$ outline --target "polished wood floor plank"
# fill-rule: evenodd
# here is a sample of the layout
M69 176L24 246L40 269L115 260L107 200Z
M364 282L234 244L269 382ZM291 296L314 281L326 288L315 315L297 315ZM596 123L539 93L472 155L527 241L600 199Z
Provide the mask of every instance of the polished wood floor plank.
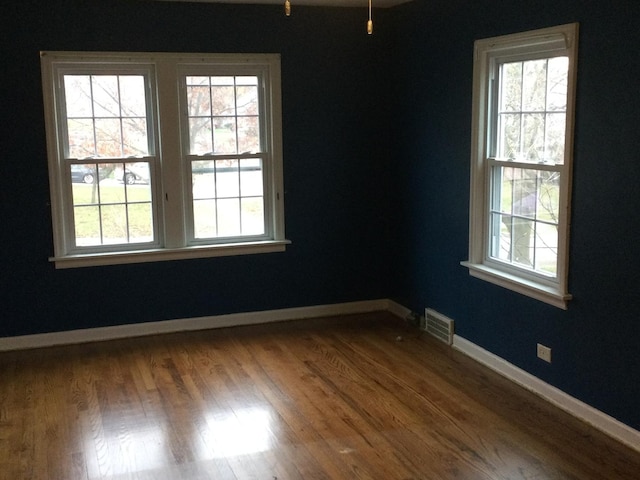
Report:
M464 409L464 400L451 395L446 398L447 408L442 407L444 397L431 387L437 382L422 383L422 388L418 391L406 383L400 384L396 375L377 374L375 381L377 395L367 395L367 391L360 395L365 400L360 402L363 409L371 413L372 418L390 418L394 416L401 424L422 426L428 418L428 428L442 432L435 443L423 446L436 450L439 457L457 451L459 457L456 464L466 461L472 478L491 477L495 471L504 471L508 468L503 459L496 452L495 445L501 442L500 436L494 436L489 443L486 439L488 430L496 431L498 419L485 419L484 425L477 422L468 409ZM358 361L352 362L355 368L362 364L361 358L351 347L355 341L349 340L333 347L340 350L342 355ZM360 375L365 375L367 371L380 371L375 364L368 364ZM461 438L464 438L464 448L457 448ZM481 437L472 435L476 431L486 432ZM413 380L419 385L425 380L417 378ZM388 413L377 407L389 406ZM484 458L484 464L477 462L478 458ZM345 384L335 387L342 390ZM401 345L395 346L389 348L401 348ZM421 434L420 438L430 438ZM383 429L381 424L376 428ZM366 400L375 398L373 402ZM407 390L413 394L407 395ZM400 396L396 392L403 392Z
M0 353L0 480L219 480L464 479L483 480L520 479L639 480L640 453L627 448L443 344L386 313L360 315L157 336L35 350Z

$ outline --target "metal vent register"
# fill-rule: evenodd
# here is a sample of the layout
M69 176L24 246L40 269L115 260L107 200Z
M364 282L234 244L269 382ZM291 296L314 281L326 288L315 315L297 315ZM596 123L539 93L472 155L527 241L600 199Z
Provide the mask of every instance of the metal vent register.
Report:
M425 329L428 333L451 346L453 341L454 327L454 321L451 319L431 309L427 308L425 311L426 324Z

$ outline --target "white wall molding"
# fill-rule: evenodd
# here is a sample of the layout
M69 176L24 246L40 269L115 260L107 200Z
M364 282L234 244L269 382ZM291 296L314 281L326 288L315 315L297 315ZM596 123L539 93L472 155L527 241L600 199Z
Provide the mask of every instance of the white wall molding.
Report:
M634 429L625 424L532 375L516 366L458 335L454 335L453 348L463 353L519 385L536 394L549 402L633 449L640 452L640 431Z
M402 319L406 319L411 312L411 310L400 304L390 300L387 300L387 305L385 309L394 315Z
M386 299L323 305L231 314L130 324L19 336L9 337L0 337L0 351L26 349L109 340L175 332L200 330L310 318L361 313L386 310L399 316L396 312L402 312L404 308L396 303Z

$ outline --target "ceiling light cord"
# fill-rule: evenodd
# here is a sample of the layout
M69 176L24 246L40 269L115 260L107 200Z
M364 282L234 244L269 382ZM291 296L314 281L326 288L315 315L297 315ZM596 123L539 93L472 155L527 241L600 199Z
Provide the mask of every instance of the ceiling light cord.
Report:
M372 10L372 0L368 0L368 10L367 33L368 35L372 35L373 31ZM290 0L285 0L284 4L284 8L285 14L288 18L291 14L291 7Z

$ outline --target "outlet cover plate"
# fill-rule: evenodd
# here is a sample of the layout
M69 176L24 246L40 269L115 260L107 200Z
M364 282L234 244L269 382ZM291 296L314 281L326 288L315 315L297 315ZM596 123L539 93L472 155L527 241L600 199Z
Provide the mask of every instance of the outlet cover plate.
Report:
M537 357L549 363L551 363L551 348L538 343L537 346Z

